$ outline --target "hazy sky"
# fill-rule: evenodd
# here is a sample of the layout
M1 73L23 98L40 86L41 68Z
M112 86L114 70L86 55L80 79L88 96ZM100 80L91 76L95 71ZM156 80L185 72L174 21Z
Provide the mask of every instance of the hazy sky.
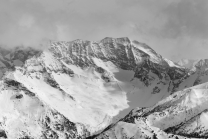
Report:
M59 40L70 41L76 39L92 40L96 41L106 37L127 37L146 43L160 54L173 60L177 60L181 58L208 58L208 0L0 0L0 43L9 46L24 45L38 47L40 43L46 40Z

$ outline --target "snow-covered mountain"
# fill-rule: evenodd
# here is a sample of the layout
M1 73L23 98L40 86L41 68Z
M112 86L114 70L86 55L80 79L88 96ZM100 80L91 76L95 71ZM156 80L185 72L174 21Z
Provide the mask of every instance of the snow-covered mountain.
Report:
M49 139L82 138L93 138L93 134L100 138L114 137L110 134L116 134L117 138L126 138L122 131L124 127L127 128L125 132L129 132L129 137L136 134L140 137L140 130L134 127L143 126L147 129L145 121L136 119L140 116L134 116L140 113L144 119L148 116L156 113L150 109L160 105L165 108L157 109L159 113L169 107L174 107L176 103L169 103L169 95L173 96L176 92L192 86L204 83L208 81L208 74L207 70L208 60L200 60L192 69L188 69L165 58L158 54L147 45L137 41L133 41L128 38L105 38L97 42L77 40L70 42L53 42L48 49L40 52L31 48L20 48L12 50L0 49L1 55L1 71L2 73L0 85L0 137L12 139L21 138ZM156 125L151 126L160 129L161 133L167 130ZM126 122L126 119L138 120L138 123ZM177 100L177 107L181 107L181 100ZM189 94L182 91L176 94L182 95ZM145 133L141 135L148 136L145 129ZM136 107L142 107L142 109L137 110ZM193 102L198 101L192 97ZM162 101L155 106L156 102ZM129 129L135 132L130 133ZM176 134L175 131L170 133ZM178 124L167 127L172 127ZM151 107L146 109L144 107ZM165 122L161 120L161 123Z

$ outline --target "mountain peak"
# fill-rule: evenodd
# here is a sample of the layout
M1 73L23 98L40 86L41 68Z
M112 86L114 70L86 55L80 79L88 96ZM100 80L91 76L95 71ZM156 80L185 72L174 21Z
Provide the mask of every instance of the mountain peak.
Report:
M147 45L143 43L139 43L138 41L132 41L128 38L127 37L119 38L113 38L107 37L98 42L90 41L76 40L68 42L52 42L51 47L55 53L56 50L56 52L59 56L63 54L68 55L73 55L73 57L77 57L83 59L90 59L87 57L98 57L102 59L108 59L121 61L122 59L126 65L128 63L130 62L126 62L130 60L132 61L129 63L139 63L144 59L149 59L158 63L162 63L163 62L162 57Z

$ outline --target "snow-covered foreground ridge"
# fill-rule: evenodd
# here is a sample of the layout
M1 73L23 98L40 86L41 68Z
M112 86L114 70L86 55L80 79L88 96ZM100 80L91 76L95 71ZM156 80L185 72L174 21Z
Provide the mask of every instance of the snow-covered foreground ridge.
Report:
M111 134L116 134L117 138L124 138L126 132L131 136L136 138L140 135L140 131L133 125L126 121L117 123L115 126L111 125L110 131L107 130L115 117L119 119L129 113L130 109L138 107L150 107L162 99L167 97L177 91L208 81L207 70L208 64L208 60L201 60L191 69L187 69L178 65L171 61L162 57L145 44L125 38L106 38L98 42L77 40L70 42L53 42L50 47L42 52L35 51L31 49L16 49L11 52L0 51L1 55L0 59L2 78L0 84L0 137L12 139L21 138L49 139L86 138L93 138L92 135L97 134L104 130ZM171 124L164 127L163 120L158 122L153 116L148 122L143 121L149 126L164 130L167 126L171 127ZM130 113L127 117L135 122L135 117ZM143 122L138 119L136 126L143 126ZM120 132L121 128L129 128L124 132ZM119 132L110 132L118 127ZM195 97L193 96L191 100L195 102ZM190 109L194 109L199 108L194 106ZM116 136L110 135L110 139ZM207 103L205 99L202 103ZM149 132L145 130L145 135ZM132 128L133 133L129 131Z
M192 138L208 138L208 83L203 84L179 91L173 94L159 102L155 106L148 108L138 108L133 110L125 117L105 131L95 138L98 139L116 139L121 138L142 139L152 138L165 139L171 138L174 139L179 138L177 139Z

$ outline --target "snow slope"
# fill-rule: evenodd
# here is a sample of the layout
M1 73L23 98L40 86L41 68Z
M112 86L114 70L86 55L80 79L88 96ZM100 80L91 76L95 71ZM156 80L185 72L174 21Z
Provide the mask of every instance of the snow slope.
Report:
M129 138L134 139L157 138L159 139L164 138L164 139L173 138L173 139L178 138L182 139L189 138L208 138L208 122L207 117L208 117L207 113L208 107L208 82L200 85L189 88L175 93L166 98L159 102L155 106L148 108L140 108L132 110L131 113L124 118L96 137L94 138L99 139L103 138L106 139Z

